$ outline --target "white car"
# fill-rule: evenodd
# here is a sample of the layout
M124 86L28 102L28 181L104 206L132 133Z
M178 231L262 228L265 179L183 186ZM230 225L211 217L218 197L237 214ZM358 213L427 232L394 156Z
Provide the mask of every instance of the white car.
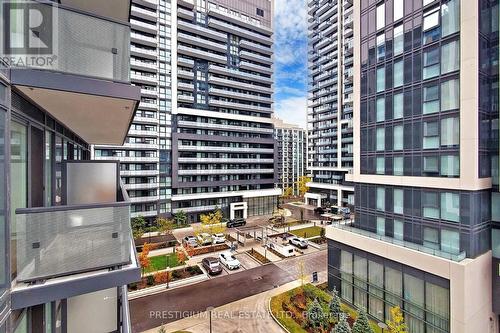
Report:
M198 243L203 246L207 245L211 245L212 243L212 237L210 234L206 233L202 233L198 235L197 238Z
M226 242L226 239L224 234L222 233L212 234L213 244L222 244Z
M236 269L238 269L240 266L240 262L236 259L232 253L228 252L224 252L224 253L219 254L219 261L229 269L231 270Z
M298 237L292 237L289 241L290 244L295 246L301 249L307 249L308 247L308 242L304 238Z

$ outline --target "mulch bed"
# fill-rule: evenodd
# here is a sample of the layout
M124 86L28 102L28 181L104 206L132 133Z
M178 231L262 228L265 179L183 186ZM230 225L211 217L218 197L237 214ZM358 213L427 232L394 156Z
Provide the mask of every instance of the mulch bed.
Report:
M193 256L215 252L229 249L229 246L226 244L219 244L217 245L212 245L201 247L199 247L192 249L192 256Z
M266 258L261 254L253 249L246 251L246 253L253 257L255 259L262 264L266 264L271 262L270 260Z
M176 281L195 276L203 274L203 273L199 266L191 266L182 268L171 271L172 277L171 282ZM149 276L146 276L141 278L140 282L133 283L128 285L128 291L132 291L138 290L165 283L156 283L154 278L154 274Z

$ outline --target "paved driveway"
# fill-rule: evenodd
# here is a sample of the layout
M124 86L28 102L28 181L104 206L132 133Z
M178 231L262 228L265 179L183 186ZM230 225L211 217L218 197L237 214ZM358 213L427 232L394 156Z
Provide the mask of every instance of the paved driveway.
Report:
M249 296L258 294L294 280L295 277L274 264L270 264L209 280L197 284L179 288L157 294L136 299L130 301L130 308L133 332L140 332L205 311L209 307L217 307Z

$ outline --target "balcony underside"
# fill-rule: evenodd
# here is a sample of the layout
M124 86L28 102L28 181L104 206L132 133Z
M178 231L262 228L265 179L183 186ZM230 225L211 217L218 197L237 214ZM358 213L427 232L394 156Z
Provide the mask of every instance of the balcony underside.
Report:
M92 144L108 144L119 145L123 144L140 99L140 89L125 83L119 83L103 80L83 77L78 75L66 74L55 72L30 69L11 69L11 83L27 97L49 113L55 118L70 128L85 141Z

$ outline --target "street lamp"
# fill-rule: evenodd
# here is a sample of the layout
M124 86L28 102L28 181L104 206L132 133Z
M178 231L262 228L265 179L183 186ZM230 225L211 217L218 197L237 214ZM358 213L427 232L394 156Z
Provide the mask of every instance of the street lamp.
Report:
M388 327L385 323L381 322L380 321L377 325L382 329L382 333L384 333L384 330L388 328Z

